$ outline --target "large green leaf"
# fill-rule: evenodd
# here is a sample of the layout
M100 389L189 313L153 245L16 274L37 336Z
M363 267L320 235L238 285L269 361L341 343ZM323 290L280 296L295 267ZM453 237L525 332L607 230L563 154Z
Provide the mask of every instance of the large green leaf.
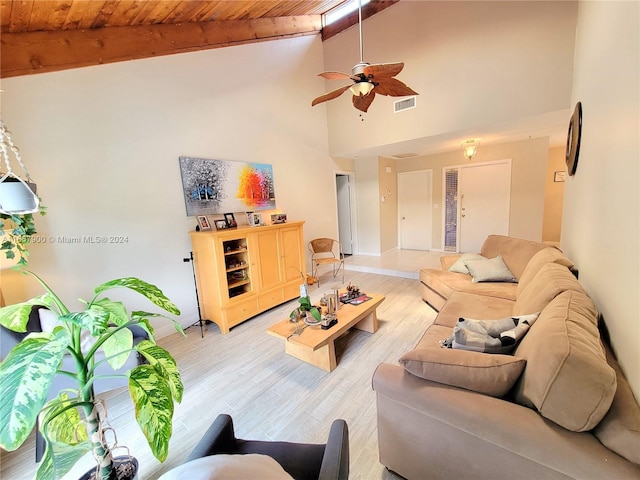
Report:
M128 316L127 311L123 303L119 301L113 301L108 298L103 298L92 302L90 309L101 309L107 311L109 315L108 323L111 325L121 326L127 323L129 319Z
M126 277L107 282L95 288L95 293L98 294L106 290L117 287L121 287L128 288L144 296L153 303L166 311L175 315L180 315L180 311L176 305L168 299L158 287L134 277Z
M136 420L144 434L155 457L162 462L167 459L169 442L172 432L172 419L174 407L171 391L167 382L152 365L140 365L131 370L129 374L129 390L134 403Z
M45 402L51 384L70 340L67 332L64 328L56 327L52 334L31 334L11 350L4 361L0 363L0 390L2 397L0 404L0 446L9 451L15 450L23 443L33 428L38 414Z
M91 451L91 443L87 441L78 444L70 445L59 442L55 442L47 443L45 453L36 474L36 480L54 480L62 478L65 474L69 472L73 467L87 452Z
M79 406L78 400L74 398L70 399L67 393L62 393L48 402L42 411L41 418L41 429L45 440L52 442L62 442L73 445L84 442L88 440L88 435L84 424L78 410Z
M74 312L61 316L60 319L64 321L69 322L82 328L89 330L92 336L101 336L107 329L109 317L110 315L108 311L103 309L94 309L92 310L87 310L79 312Z
M77 462L84 454L91 450L92 446L88 439L86 428L76 406L78 402L74 399L69 400L67 393L63 393L47 403L41 416L41 428L46 444L46 450L36 476L36 480L52 480L62 478Z
M114 370L120 369L126 362L132 352L133 344L133 333L127 328L118 329L114 327L110 327L109 330L114 332L101 346L109 363Z
M50 295L47 293L33 298L26 302L7 306L0 309L0 324L6 328L18 332L25 332L27 325L30 312L35 305L49 306L53 303Z
M181 402L184 388L182 383L180 374L174 359L166 350L150 341L145 340L137 344L136 348L147 360L165 379L168 383L171 389L172 397L179 403Z
M186 336L182 327L177 321L172 318L166 316L162 314L146 312L144 311L133 311L131 316L132 320L142 323L143 321L150 327L149 318L162 318L167 319L172 322L174 327L176 331L180 333L184 336ZM150 336L152 336L153 331L151 329Z

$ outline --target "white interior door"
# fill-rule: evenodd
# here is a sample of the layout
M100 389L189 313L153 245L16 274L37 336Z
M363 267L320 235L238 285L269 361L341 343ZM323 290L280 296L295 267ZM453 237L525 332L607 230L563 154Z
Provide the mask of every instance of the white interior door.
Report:
M425 170L421 171L398 173L398 205L399 227L399 244L401 249L424 250L429 250L432 246L432 170Z
M343 253L351 255L353 252L352 203L351 179L349 175L345 174L336 174L336 183L338 214L338 224L339 240L342 245Z
M493 234L508 235L509 227L511 172L511 160L507 160L488 164L469 165L461 168L459 181L460 229L460 252L479 252L482 244L488 235Z

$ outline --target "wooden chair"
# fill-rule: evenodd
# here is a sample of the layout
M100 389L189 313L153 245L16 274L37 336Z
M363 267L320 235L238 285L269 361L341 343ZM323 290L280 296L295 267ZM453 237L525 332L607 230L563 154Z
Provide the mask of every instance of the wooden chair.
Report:
M329 238L316 238L309 242L308 247L312 255L312 276L318 278L318 287L320 286L320 282L318 274L318 270L321 265L331 265L334 279L342 268L342 281L344 284L344 256L341 243L339 241Z

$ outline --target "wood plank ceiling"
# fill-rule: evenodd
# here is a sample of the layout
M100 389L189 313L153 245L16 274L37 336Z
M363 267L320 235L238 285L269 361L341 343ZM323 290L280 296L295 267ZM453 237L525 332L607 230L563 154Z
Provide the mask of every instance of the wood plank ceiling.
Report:
M356 12L329 26L322 28L322 15L349 0L87 0L1 0L0 5L0 78L55 71L86 66L236 45L296 36L322 33L324 40L358 22ZM386 8L400 0L373 0L363 8L363 19Z

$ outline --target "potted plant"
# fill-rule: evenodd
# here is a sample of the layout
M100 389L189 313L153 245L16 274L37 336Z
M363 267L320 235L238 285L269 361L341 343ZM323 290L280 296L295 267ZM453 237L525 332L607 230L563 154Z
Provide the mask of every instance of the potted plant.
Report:
M307 284L304 275L300 270L296 269L300 275L302 280L300 287L300 296L298 300L300 305L293 310L290 314L290 319L292 322L296 322L306 316L307 311L318 324L321 320L321 314L318 308L312 305L308 292ZM289 267L292 268L296 267Z
M95 288L93 297L87 301L82 300L84 310L72 312L42 279L33 273L23 270L34 277L45 289L45 293L28 301L0 308L0 325L17 332L25 332L30 312L34 306L44 306L58 315L58 323L51 333L31 333L13 348L0 364L0 390L2 394L0 405L0 447L10 451L19 447L32 431L39 414L40 429L46 442L46 450L36 476L37 480L59 478L66 474L85 453L92 450L98 463L95 478L113 480L117 478L110 446L102 425L105 415L98 406L93 386L98 377L96 366L107 361L115 369L121 368L133 351L141 354L148 363L132 368L124 374L128 379L129 390L135 409L135 417L155 456L161 461L166 460L171 433L174 403L182 400L183 386L175 361L167 351L156 345L149 319L165 315L140 311L128 313L123 303L104 297L105 292L117 288L126 288L140 294L168 313L179 316L180 311L157 287L134 277L121 278L104 283ZM49 389L56 374L70 375L77 383L77 390L60 392L54 399L46 402ZM149 339L134 345L130 326L137 325L146 331ZM64 355L71 355L75 365L74 371L61 371L61 365ZM171 318L177 331L184 334L180 325ZM93 342L88 348L87 337Z
M32 236L37 233L35 224L33 214L6 214L0 213L0 253L8 260L14 260L18 255L17 265L25 266L27 264L28 246ZM41 215L46 215L46 209L41 202L39 211Z

